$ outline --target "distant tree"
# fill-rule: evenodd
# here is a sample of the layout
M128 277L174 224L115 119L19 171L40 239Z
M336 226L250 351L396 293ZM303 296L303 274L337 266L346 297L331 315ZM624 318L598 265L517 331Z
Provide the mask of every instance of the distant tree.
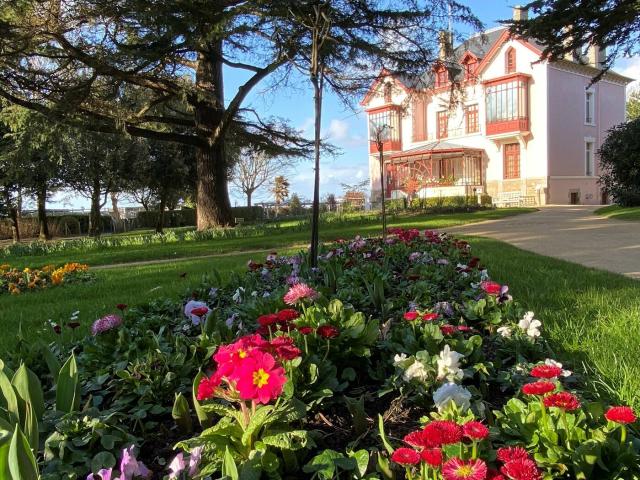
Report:
M298 215L304 212L304 208L302 207L302 203L297 193L293 193L289 201L289 208L290 214L294 215Z
M617 203L623 206L640 206L640 117L610 129L607 137L599 150L600 164L602 173L599 180L602 190Z
M274 196L274 200L276 204L276 216L280 206L289 196L289 189L290 185L288 180L283 176L275 176L271 190Z
M630 94L627 100L626 111L627 120L632 120L640 118L640 87L632 92Z
M85 129L72 129L66 137L68 144L66 148L67 153L62 166L65 186L72 188L75 192L90 200L90 209L89 236L96 237L102 233L102 219L101 210L107 202L110 194L121 190L127 181L135 175L137 161L144 153L143 141L120 135L96 133Z
M273 156L266 152L249 148L242 148L239 152L233 166L231 177L232 184L247 197L247 207L252 207L252 198L255 192L266 185L275 175L285 173L287 169L291 167L295 161L290 158L283 156Z
M39 229L39 239L46 240L51 238L48 226L46 207L46 200L52 192L63 186L62 165L64 159L67 154L68 129L59 124L50 121L42 115L20 107L8 106L3 109L0 116L0 121L6 125L10 131L7 135L11 138L12 148L5 156L5 160L11 165L10 170L15 181L26 195L34 196L36 200Z
M544 46L543 57L554 61L568 56L573 57L576 52L581 52L585 47L593 44L607 46L609 50L603 65L605 69L610 68L618 55L630 56L640 53L640 3L635 0L536 0L525 4L533 13L527 20L515 21L511 20L503 22L509 25L513 33L534 38Z
M333 212L337 210L337 200L335 194L331 193L329 193L326 197L325 199L325 203L329 212Z

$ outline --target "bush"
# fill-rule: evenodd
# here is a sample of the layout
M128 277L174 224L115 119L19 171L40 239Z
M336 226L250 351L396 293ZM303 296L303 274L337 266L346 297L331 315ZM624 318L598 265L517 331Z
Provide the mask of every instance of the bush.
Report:
M625 207L640 206L640 119L636 119L617 126L608 131L608 135L601 147L599 153L602 173L599 182L603 191L617 203Z
M47 221L51 235L54 237L59 237L80 236L88 233L90 220L88 214L69 214L57 216L48 216ZM39 226L37 217L33 216L25 216L20 219L20 231L23 238L37 237L39 233ZM0 239L8 239L12 238L11 226L9 220L0 220ZM108 215L102 215L102 233L113 232L113 223L112 218Z
M196 226L196 209L184 209L165 212L164 227L175 227ZM264 211L262 207L256 206L252 207L232 207L232 213L234 218L243 218L245 222L262 220L264 216ZM139 228L156 228L159 211L144 211L138 213L137 219Z
M476 196L457 196L422 198L415 198L410 201L406 198L390 200L386 202L387 208L391 211L400 211L409 209L413 211L423 211L437 213L446 213L465 212L477 210L492 206L492 198L488 195L481 195L481 204L478 204L478 200Z

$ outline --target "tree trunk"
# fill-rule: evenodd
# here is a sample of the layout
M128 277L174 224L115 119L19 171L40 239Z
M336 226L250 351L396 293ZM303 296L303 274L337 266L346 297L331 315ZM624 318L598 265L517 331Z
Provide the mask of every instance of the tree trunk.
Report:
M223 138L212 144L215 130L221 123L225 107L224 103L222 49L222 40L210 46L210 51L198 52L198 65L196 71L196 87L209 91L215 96L215 102L202 100L195 98L193 102L197 130L203 144L196 148L196 164L197 180L196 185L197 225L198 231L213 227L234 225L228 189L228 167Z
M115 223L115 231L121 231L123 222L118 207L118 192L111 192L110 195L114 221Z
M163 233L165 217L166 201L165 195L161 194L158 214L156 226L156 233L162 234Z
M101 194L100 189L100 176L94 177L91 195L90 223L89 232L89 236L94 237L99 237L102 230L102 219L100 209L101 209L100 198Z
M37 208L39 228L39 240L50 240L51 236L50 235L47 220L46 209L46 205L47 187L45 182L39 186L36 197L37 197Z
M314 186L312 212L312 226L310 255L312 267L317 267L318 256L319 252L319 222L320 198L319 194L320 184L320 153L321 131L322 97L323 83L321 74L319 78L312 75L311 80L314 87L315 128L314 153Z
M12 238L13 243L19 243L21 238L20 239L19 211L17 205L13 201L12 196L8 187L6 187L4 193L5 198L5 202L8 208L9 219L11 224Z
M246 191L247 203L247 207L250 208L252 207L252 195L253 191Z

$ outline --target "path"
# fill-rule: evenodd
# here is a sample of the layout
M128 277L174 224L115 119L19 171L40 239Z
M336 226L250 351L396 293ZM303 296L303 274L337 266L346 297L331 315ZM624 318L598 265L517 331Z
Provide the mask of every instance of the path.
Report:
M603 218L592 213L600 206L548 206L541 208L539 212L491 221L448 228L444 230L456 234L483 236L507 242L517 247L543 255L554 257L591 267L622 274L640 280L640 222L624 221Z

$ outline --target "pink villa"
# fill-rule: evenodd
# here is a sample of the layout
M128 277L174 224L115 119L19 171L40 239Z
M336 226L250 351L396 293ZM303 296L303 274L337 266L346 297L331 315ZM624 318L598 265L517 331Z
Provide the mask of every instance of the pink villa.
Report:
M486 31L453 48L449 33L442 32L440 42L440 64L419 79L399 78L383 71L361 103L368 115L369 139L375 138L375 133L384 130L383 146L386 198L429 197L488 194L499 204L596 204L607 203L597 184L599 169L596 154L609 129L625 120L626 85L633 80L610 71L591 86L606 53L596 45L572 57L553 62L540 61L542 47L533 40L512 37L504 27ZM369 151L371 189L373 197L380 196L380 169L378 143L371 140ZM528 15L525 9L516 6L513 13L516 19ZM452 79L458 87L452 89Z

